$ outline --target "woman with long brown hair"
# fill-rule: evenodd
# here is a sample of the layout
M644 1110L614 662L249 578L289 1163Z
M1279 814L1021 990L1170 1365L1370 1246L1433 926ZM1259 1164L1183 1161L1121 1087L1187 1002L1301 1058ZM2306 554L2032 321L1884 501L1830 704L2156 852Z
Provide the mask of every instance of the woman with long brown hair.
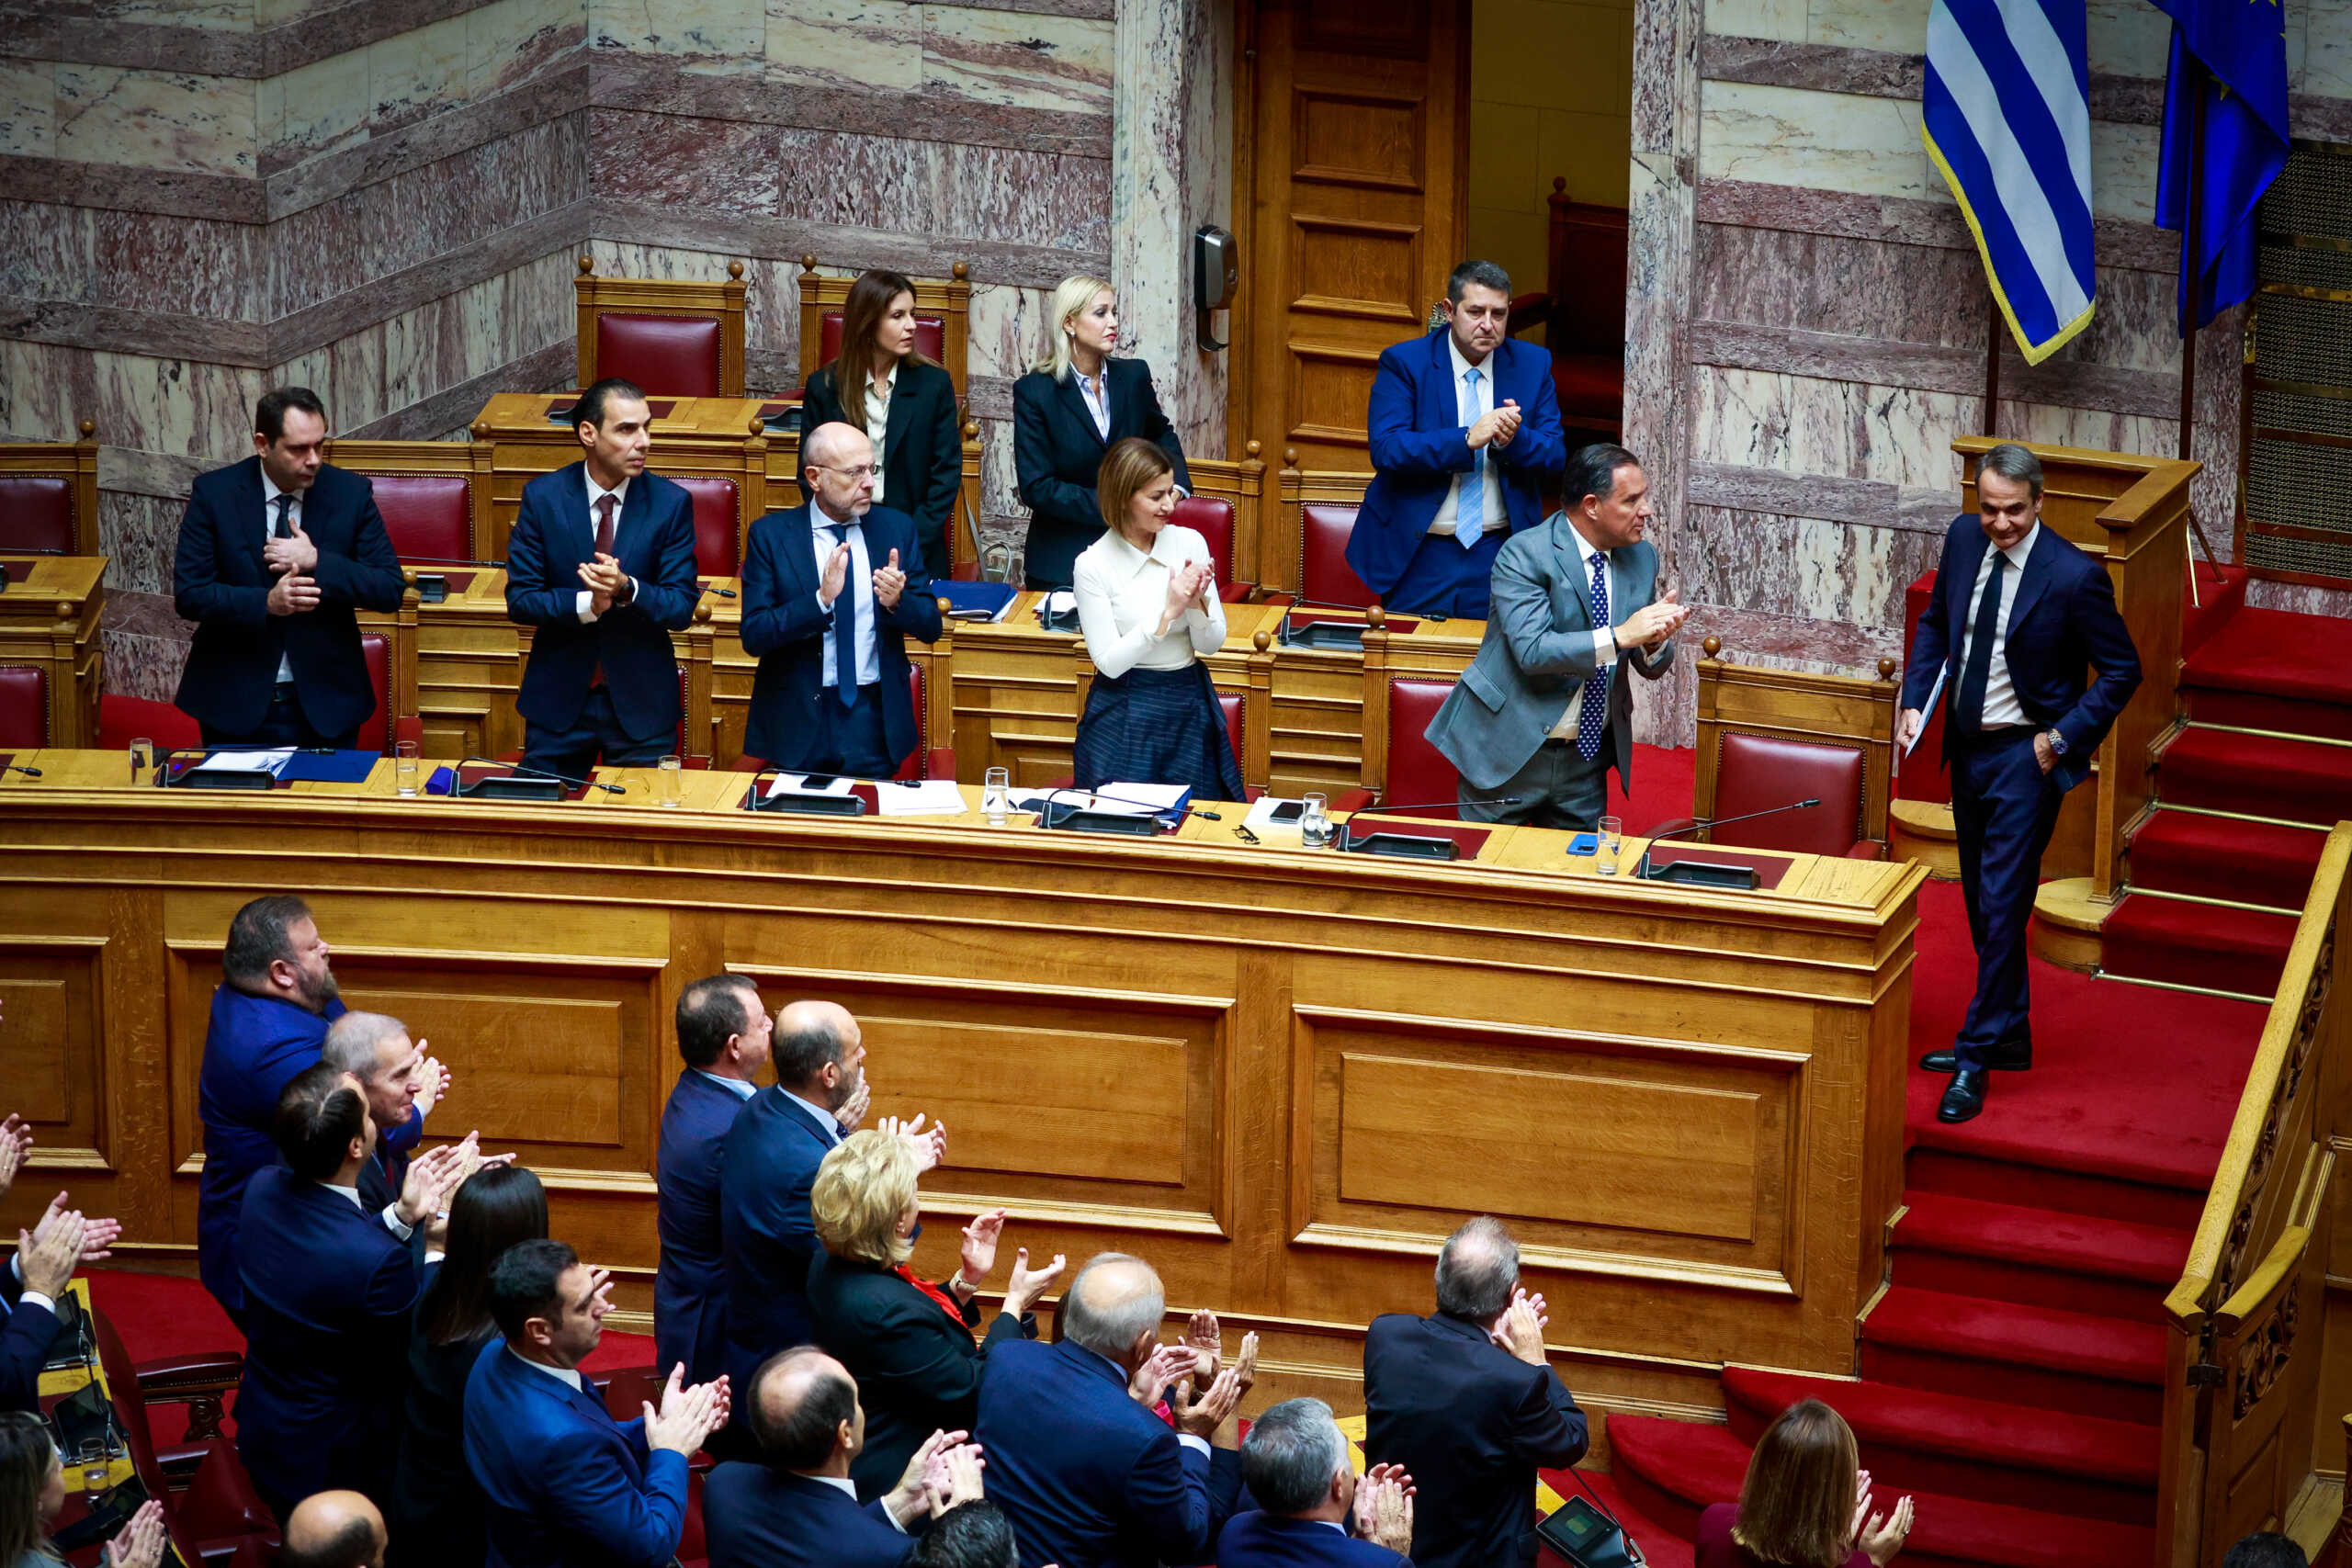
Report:
M870 269L856 277L843 308L839 354L812 375L804 398L803 436L829 423L844 423L866 434L875 447L873 504L904 513L913 520L925 570L944 579L951 563L948 541L961 474L962 455L955 389L949 373L916 348L917 315L913 281L896 272Z
M1789 1407L1765 1430L1755 1448L1737 1505L1716 1504L1702 1512L1695 1551L1695 1568L1883 1568L1899 1551L1913 1522L1913 1500L1905 1495L1889 1514L1873 1513L1870 1474L1860 1470L1857 1440L1845 1420L1819 1400L1806 1399Z

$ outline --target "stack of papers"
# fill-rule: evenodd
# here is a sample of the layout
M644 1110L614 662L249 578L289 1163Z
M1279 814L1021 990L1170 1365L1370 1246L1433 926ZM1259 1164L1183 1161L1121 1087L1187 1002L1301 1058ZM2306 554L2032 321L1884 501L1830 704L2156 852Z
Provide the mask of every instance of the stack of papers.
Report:
M275 777L294 754L294 747L266 750L236 751L216 751L197 766L198 771L266 772Z
M854 781L845 776L817 775L797 773L779 773L771 782L764 793L765 798L785 795L847 795L852 793ZM813 786L809 782L813 777L828 781Z
M930 780L911 783L880 782L876 784L878 811L881 816L960 815L968 809L960 787L954 781Z

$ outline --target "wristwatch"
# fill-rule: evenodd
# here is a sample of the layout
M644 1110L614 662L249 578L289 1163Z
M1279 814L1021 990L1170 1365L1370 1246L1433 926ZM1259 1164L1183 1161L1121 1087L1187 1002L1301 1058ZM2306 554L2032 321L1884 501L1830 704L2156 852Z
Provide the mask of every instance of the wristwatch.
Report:
M2068 750L2067 743L2062 732L2053 727L2045 733L2054 754L2060 756L2066 756Z

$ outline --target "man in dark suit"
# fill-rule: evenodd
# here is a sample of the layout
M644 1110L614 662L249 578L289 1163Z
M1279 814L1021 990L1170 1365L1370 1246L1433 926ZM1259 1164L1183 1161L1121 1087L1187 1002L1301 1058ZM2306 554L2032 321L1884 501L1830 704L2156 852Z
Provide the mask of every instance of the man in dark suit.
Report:
M1921 1067L1954 1075L1937 1109L1940 1122L1962 1122L1981 1113L1992 1069L2025 1070L2032 1062L2026 937L2044 852L2066 793L2090 776L2092 758L2143 678L2140 664L2104 566L2041 522L2043 478L2041 461L2024 446L2006 443L1984 453L1977 472L1978 515L1957 518L1947 534L1933 595L1919 623L1905 675L1897 740L1905 750L1915 745L1939 692L1946 703L1943 752L1951 773L1953 813L1965 901L1978 964L1977 987L1952 1051L1928 1053Z
M1542 487L1559 475L1565 457L1562 424L1547 352L1506 335L1510 297L1509 275L1490 262L1464 261L1448 276L1447 330L1414 338L1383 351L1370 397L1367 419L1373 477L1348 542L1347 559L1361 579L1394 614L1485 618L1495 558L1507 534L1533 527L1542 518Z
M403 1128L415 1122L421 1128L448 1080L439 1064L426 1054L426 1042L413 1043L402 1022L387 1015L347 1011L328 1027L320 1059L357 1081L367 1100L369 1116L378 1128ZM358 1186L365 1207L377 1211L397 1200L409 1163L406 1152L390 1149L381 1137L362 1168Z
M658 1409L649 1403L639 1418L616 1423L601 1394L577 1370L599 1343L610 1286L605 1271L588 1269L565 1242L543 1238L520 1242L501 1254L490 1271L490 1308L502 1335L484 1347L469 1377L465 1395L464 1444L468 1464L486 1495L491 1562L505 1568L665 1568L677 1551L686 1519L688 1460L729 1416L728 1382L684 1387L680 1370L672 1370Z
M1437 1314L1427 1318L1388 1314L1373 1320L1365 1341L1366 1458L1374 1463L1402 1465L1418 1487L1410 1556L1417 1568L1523 1568L1536 1557L1534 1494L1538 1467L1572 1465L1587 1450L1587 1419L1544 1358L1543 1301L1519 1289L1518 1247L1500 1223L1482 1217L1464 1224L1446 1241L1436 1268Z
M79 1212L62 1209L62 1193L35 1230L19 1234L17 1250L6 1269L0 1271L0 1411L40 1412L40 1376L58 1329L57 1303L65 1294L85 1247L86 1222Z
M767 513L752 525L743 569L741 641L759 661L746 722L745 752L783 769L888 779L922 741L912 702L904 638L936 641L944 625L912 520L899 511L872 505L873 449L865 434L839 423L820 426L806 438L806 475L814 499L809 505Z
M1319 1400L1298 1397L1274 1405L1257 1417L1240 1449L1243 1481L1260 1507L1236 1514L1218 1537L1216 1568L1411 1568L1404 1556L1413 1534L1412 1478L1399 1470L1385 1467L1360 1480L1329 1406ZM1357 1533L1348 1532L1352 1517Z
M1613 765L1630 791L1632 670L1657 680L1672 665L1672 636L1690 614L1657 591L1656 549L1643 537L1651 516L1646 480L1630 452L1602 444L1583 448L1568 466L1564 493L1577 498L1542 526L1515 536L1500 548L1493 570L1492 607L1477 653L1428 728L1427 738L1460 773L1459 800L1516 796L1517 805L1462 806L1464 818L1590 831L1607 808L1606 772Z
M1241 1480L1235 1415L1246 1385L1238 1367L1227 1366L1197 1394L1190 1385L1193 1350L1179 1346L1171 1360L1158 1342L1166 1300L1158 1276L1142 1259L1102 1253L1082 1268L1059 1305L1059 1343L1013 1340L993 1348L983 1377L975 1437L987 1459L989 1494L1013 1522L1023 1568L1053 1563L1070 1568L1200 1562L1208 1556L1236 1503ZM1174 1416L1173 1429L1151 1411L1164 1391Z
M257 1172L246 1186L235 1247L244 1293L247 1344L236 1409L239 1453L260 1495L282 1521L300 1499L328 1488L349 1488L380 1499L388 1495L399 1431L410 1316L420 1290L424 1227L454 1191L465 1156L463 1145L437 1148L413 1161L399 1201L380 1213L366 1210L357 1191L358 1173L375 1146L377 1130L356 1083L321 1062L298 1074L280 1095L272 1132L284 1164Z
M749 1396L751 1422L761 1461L731 1461L715 1469L707 1482L704 1506L711 1568L899 1568L933 1512L981 1496L979 1456L959 1432L936 1432L913 1454L893 1489L861 1506L848 1473L864 1442L865 1422L855 1382L840 1362L812 1345L778 1352L757 1371Z
M754 983L744 976L721 974L695 981L681 993L675 1010L676 1037L684 1065L663 1111L657 1160L657 1212L661 1255L654 1290L654 1331L658 1367L685 1365L690 1383L709 1382L725 1370L726 1272L720 1216L720 1167L723 1141L771 1062L772 1023Z
M516 705L526 723L525 768L580 778L595 765L643 765L677 750L681 709L676 657L668 633L686 627L702 593L695 571L691 500L684 489L647 470L650 413L643 393L628 382L608 378L588 388L572 412L583 461L537 477L526 485L508 547L507 608L511 620L535 629Z
M378 701L365 665L355 610L397 611L405 593L401 572L368 479L322 462L328 427L322 403L309 389L288 386L265 394L255 408L254 457L196 479L177 537L174 567L175 610L198 626L175 700L177 706L198 720L208 746L350 748Z
M224 979L213 996L198 1086L206 1159L199 1180L198 1237L200 1279L232 1318L242 1324L243 1292L237 1272L235 1240L245 1185L254 1173L278 1162L272 1129L281 1091L299 1073L319 1062L328 1028L346 1012L330 965L329 950L305 901L291 896L271 896L247 902L232 919L222 958ZM385 1148L402 1156L421 1142L424 1121L419 1116L378 1130Z

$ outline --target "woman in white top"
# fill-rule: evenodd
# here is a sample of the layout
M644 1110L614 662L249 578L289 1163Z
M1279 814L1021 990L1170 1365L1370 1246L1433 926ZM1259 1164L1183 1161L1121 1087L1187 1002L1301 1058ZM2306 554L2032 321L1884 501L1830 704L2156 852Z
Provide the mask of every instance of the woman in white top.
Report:
M1075 596L1089 655L1097 671L1076 736L1074 784L1087 789L1117 782L1187 785L1202 799L1244 800L1240 771L1206 667L1198 658L1221 647L1227 632L1211 552L1202 536L1171 521L1179 495L1173 464L1159 445L1130 436L1113 444L1098 472L1097 501L1107 530L1076 558Z

